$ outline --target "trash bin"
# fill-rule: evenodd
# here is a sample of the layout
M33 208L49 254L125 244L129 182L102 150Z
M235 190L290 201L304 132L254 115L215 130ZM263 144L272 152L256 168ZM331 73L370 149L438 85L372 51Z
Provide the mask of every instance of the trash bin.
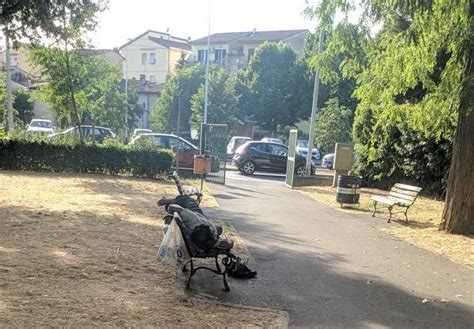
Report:
M362 178L358 176L340 175L338 178L338 183L336 197L336 201L341 204L358 204L360 196L360 189L362 181Z
M196 174L207 174L211 172L211 159L209 156L203 155L195 155L194 158L194 164L193 173Z

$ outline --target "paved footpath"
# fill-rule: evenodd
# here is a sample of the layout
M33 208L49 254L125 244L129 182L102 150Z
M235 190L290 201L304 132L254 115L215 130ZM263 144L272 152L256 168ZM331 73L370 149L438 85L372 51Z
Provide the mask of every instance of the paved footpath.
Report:
M226 219L237 229L256 262L253 266L258 272L258 278L253 280L242 280L230 279L231 292L223 293L221 282L214 280L203 280L201 275L193 280L194 290L215 296L221 301L253 306L281 309L290 312L290 327L355 328L474 328L474 271L425 250L416 247L380 231L377 227L387 225L382 215L374 219L368 214L354 215L345 213L323 205L285 187L281 179L270 179L266 176L245 177L236 172L230 172L225 187L212 183L211 188L220 207L207 210L211 217Z

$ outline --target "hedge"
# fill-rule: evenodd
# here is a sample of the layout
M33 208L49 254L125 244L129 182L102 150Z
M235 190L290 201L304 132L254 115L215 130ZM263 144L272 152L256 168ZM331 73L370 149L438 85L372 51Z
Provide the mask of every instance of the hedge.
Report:
M0 140L0 169L9 170L22 170L56 172L75 172L116 175L125 174L136 176L154 177L170 170L173 158L172 152L167 150L160 150L149 145L129 146L116 143L112 144L74 143L56 143L43 139L30 140L9 138Z

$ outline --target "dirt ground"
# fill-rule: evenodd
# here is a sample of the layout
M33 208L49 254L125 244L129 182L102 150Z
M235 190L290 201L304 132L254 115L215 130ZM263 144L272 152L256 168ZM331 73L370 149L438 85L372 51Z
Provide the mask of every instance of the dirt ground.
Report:
M278 315L274 312L257 311L196 302L177 301L175 291L175 269L155 261L155 253L162 240L162 211L155 207L155 202L161 195L176 195L176 188L172 183L138 179L87 175L32 173L0 171L0 327L116 326L125 327L197 327L204 328L227 327L245 328L277 326ZM212 204L212 197L204 203Z
M474 268L474 235L468 235L466 236L449 234L438 230L441 218L444 202L421 196L419 196L413 205L408 211L409 223L405 224L405 218L403 213L395 214L392 218L392 223L381 226L382 230L390 234L407 241L413 244L449 258L455 262L469 267ZM370 198L373 195L380 195L387 194L387 192L375 189L362 188L361 192L360 201L360 207L342 208L336 201L336 190L331 187L306 187L298 189L300 192L320 202L331 206L341 211L356 213L365 212L363 213L372 214L373 208L373 203ZM377 209L375 220L385 223L388 216L388 210L386 209ZM394 212L401 210L395 207Z

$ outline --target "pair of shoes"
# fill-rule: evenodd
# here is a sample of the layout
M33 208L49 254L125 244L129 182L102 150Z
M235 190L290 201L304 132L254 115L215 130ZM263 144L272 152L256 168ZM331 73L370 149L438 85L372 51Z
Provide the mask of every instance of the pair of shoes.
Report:
M246 261L245 263L241 263L241 261L240 257L236 257L236 261L232 260L231 261L229 265L228 275L234 278L248 279L253 278L258 274L256 273L258 272L250 270L246 265Z

